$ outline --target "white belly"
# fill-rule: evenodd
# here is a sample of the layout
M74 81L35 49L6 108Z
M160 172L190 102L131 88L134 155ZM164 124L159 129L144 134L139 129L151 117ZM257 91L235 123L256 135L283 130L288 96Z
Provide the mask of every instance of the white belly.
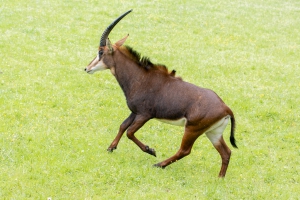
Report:
M182 119L174 120L161 119L157 119L157 120L162 122L165 123L178 126L185 126L187 120L185 119L187 118L180 118Z

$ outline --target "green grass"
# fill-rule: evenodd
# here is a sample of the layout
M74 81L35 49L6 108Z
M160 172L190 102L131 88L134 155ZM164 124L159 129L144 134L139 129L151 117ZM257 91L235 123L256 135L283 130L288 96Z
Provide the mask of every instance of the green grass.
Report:
M281 1L277 0L252 0L247 2L234 0L200 2L195 0L187 1L140 1L128 3L114 0L107 3L96 1L32 1L2 0L0 8L0 163L0 195L2 199L95 199L299 199L300 143L299 139L300 103L300 56L300 3L296 0ZM239 149L233 149L231 162L225 179L217 179L221 161L217 152L205 136L200 137L195 144L191 155L163 170L151 166L173 155L179 149L183 128L172 126L152 120L136 133L137 137L157 151L157 157L152 157L140 151L138 147L124 136L115 152L107 154L106 149L114 138L120 124L129 114L122 91L109 71L88 75L83 70L96 54L100 35L109 23L118 16L132 7L134 11L124 19L113 31L110 36L112 42L131 34L126 43L155 62L166 64L170 69L176 69L178 76L197 85L213 89L233 110L237 119L236 138ZM228 127L223 135L228 143L229 133Z

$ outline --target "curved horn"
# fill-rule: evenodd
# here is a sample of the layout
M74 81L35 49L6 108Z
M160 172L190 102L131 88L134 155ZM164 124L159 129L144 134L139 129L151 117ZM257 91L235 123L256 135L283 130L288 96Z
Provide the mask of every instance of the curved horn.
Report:
M107 39L109 34L116 24L124 17L132 11L132 9L119 16L115 21L114 21L109 25L103 33L100 40L100 47L102 47L106 46L106 39Z

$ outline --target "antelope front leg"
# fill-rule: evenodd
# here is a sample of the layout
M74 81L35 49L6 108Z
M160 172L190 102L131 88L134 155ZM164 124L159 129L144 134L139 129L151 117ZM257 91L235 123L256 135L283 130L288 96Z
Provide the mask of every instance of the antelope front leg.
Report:
M132 123L134 120L136 116L134 113L131 113L129 117L126 119L124 121L120 126L119 131L116 137L108 148L107 151L112 152L116 149L119 142L123 134L126 130Z
M141 150L152 155L156 157L156 153L154 149L150 148L148 148L150 147L145 145L134 136L134 133L140 129L150 118L146 116L138 115L137 115L132 123L128 128L127 133L127 137L131 140L137 145L139 146Z

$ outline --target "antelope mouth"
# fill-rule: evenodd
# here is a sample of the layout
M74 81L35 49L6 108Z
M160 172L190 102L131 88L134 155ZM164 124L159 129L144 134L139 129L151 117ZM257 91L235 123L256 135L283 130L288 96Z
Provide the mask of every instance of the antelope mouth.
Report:
M92 74L94 72L91 70L87 70L87 68L85 68L84 71L89 74Z

